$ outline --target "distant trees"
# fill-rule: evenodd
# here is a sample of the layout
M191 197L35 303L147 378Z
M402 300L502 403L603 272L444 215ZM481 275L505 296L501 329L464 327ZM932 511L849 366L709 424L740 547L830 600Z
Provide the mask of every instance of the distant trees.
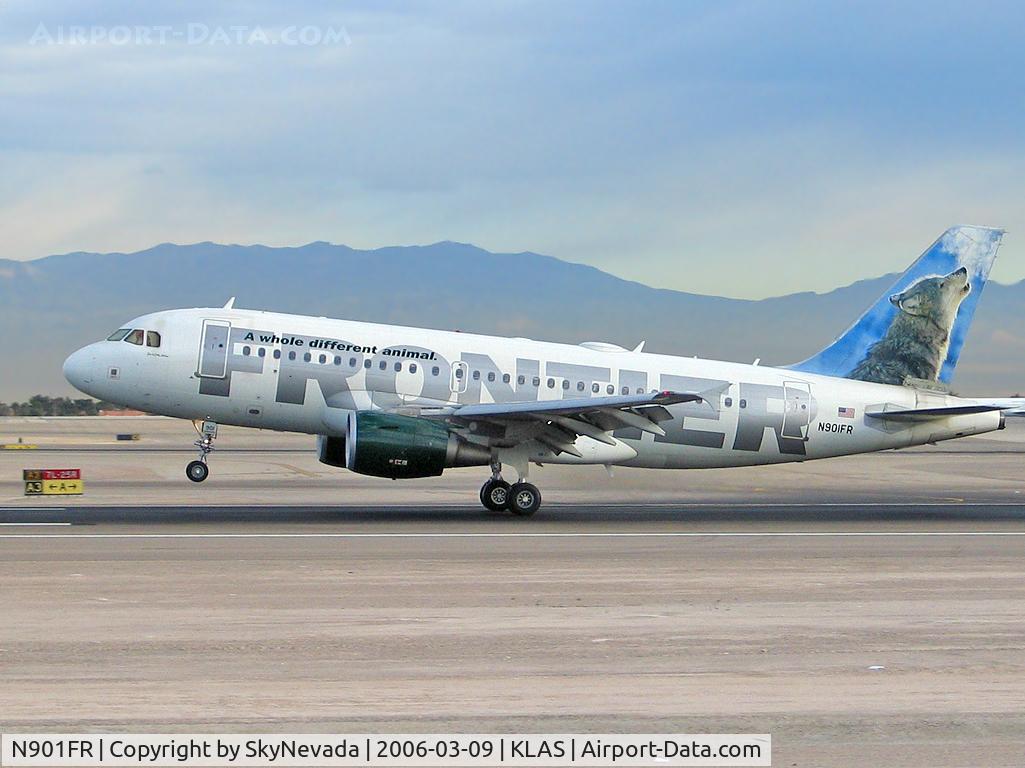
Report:
M86 398L51 397L36 394L29 398L26 402L0 403L0 416L89 416L98 415L100 410L109 409L116 409L121 407L109 403Z

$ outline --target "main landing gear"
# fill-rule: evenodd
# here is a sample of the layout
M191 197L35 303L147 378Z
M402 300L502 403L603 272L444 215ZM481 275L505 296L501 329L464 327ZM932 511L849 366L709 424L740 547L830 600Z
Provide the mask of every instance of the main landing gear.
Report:
M539 490L536 486L521 480L511 485L501 478L501 464L492 465L493 475L482 487L480 493L480 499L484 507L492 511L509 511L518 516L528 517L536 513L541 504L541 495Z
M189 463L186 468L186 476L192 481L198 483L202 482L209 476L209 468L207 463L208 455L214 450L213 443L217 435L217 423L210 421L193 421L193 425L200 437L193 443L199 449L199 458Z

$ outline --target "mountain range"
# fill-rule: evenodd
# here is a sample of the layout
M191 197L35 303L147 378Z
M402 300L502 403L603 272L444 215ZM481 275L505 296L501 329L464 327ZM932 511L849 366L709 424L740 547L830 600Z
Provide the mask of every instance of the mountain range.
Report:
M235 306L567 342L610 341L631 348L644 339L647 351L767 364L785 364L804 359L836 337L895 280L895 274L863 280L826 293L800 293L754 301L665 290L621 279L592 267L533 253L494 253L466 244L452 242L363 250L322 242L287 248L202 243L187 245L163 244L135 253L68 253L25 262L0 259L0 349L5 364L0 383L0 400L23 399L34 393L71 394L61 375L61 362L73 349L105 336L134 316L168 307L221 306L230 296L238 296ZM987 285L952 384L960 394L1001 395L1025 390L1025 283ZM723 285L729 282L729 264L723 263Z

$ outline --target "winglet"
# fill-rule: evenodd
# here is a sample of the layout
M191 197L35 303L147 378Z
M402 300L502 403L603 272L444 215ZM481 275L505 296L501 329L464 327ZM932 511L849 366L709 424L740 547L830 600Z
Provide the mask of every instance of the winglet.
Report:
M223 307L223 309L233 309L236 298L235 296L232 296L226 303Z
M633 352L638 353L642 352L645 345L646 341L641 341L633 350Z

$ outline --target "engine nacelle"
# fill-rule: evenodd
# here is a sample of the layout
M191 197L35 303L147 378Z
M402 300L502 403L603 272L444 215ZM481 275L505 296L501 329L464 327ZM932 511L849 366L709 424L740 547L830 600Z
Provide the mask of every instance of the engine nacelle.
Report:
M334 437L318 435L317 439L318 453L318 457L320 462L330 466L344 468L346 467L346 439L344 436L340 437Z
M345 438L320 436L318 443L321 462L334 466L343 466L357 473L394 479L427 477L441 475L445 468L464 466L482 466L490 463L490 451L485 447L467 442L451 432L444 424L427 419L379 412L350 412Z

